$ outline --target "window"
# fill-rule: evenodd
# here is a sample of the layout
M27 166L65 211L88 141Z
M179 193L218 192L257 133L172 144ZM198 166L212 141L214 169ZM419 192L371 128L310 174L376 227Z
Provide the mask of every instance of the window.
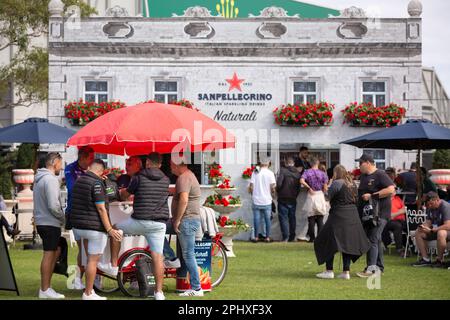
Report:
M293 103L296 104L307 103L305 102L313 103L317 101L318 94L317 93L317 82L313 81L309 82L304 81L300 82L296 80L293 84Z
M187 165L189 169L193 172L200 184L208 185L210 183L208 175L211 163L219 163L218 152L210 153L202 152L200 153L191 153L191 163ZM161 167L161 170L169 177L171 184L175 184L177 177L173 175L170 168L170 164L171 154L163 154L163 159Z
M363 152L364 154L368 154L372 156L373 157L377 168L381 170L385 170L386 168L386 151L383 149L364 149Z
M109 96L108 91L108 81L101 81L87 80L85 81L84 90L84 100L88 102L94 102L99 103L108 101Z
M106 154L95 153L95 159L99 159L103 160L103 161L105 165L105 166L109 167L110 164L109 163L108 155Z
M386 105L386 81L377 81L375 82L363 82L362 87L362 99L364 103L371 103L377 107L381 107Z
M157 102L164 103L168 103L179 100L179 85L177 81L162 81L158 80L154 82L154 100Z

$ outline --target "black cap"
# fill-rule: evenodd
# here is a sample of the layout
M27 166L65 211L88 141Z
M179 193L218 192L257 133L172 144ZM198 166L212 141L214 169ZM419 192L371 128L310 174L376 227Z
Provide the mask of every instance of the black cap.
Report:
M372 156L368 154L364 154L358 159L356 159L356 161L361 162L369 162L373 164L375 163L375 162Z
M431 199L435 199L439 198L439 197L438 193L437 193L433 191L429 191L425 196L425 201L427 202L431 200Z

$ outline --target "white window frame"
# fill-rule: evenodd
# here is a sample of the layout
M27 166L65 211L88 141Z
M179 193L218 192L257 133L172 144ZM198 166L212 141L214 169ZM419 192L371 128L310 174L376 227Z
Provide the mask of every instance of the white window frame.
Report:
M177 100L181 100L183 98L182 95L182 79L180 78L152 78L150 82L151 84L150 93L151 91L151 96L150 100L155 100L155 95L160 94L164 94L165 96L165 102L163 103L168 103L168 95L171 94L175 94L175 91L172 92L168 91L156 91L155 88L156 82L176 82L177 84L177 89L176 93L177 97Z
M111 88L113 83L111 78L99 78L99 79L83 77L82 79L81 77L82 96L83 100L87 101L86 100L86 94L95 94L95 102L98 103L98 95L101 94L107 94L107 100L105 101L109 101L113 100L112 95L112 90ZM107 82L107 91L103 92L104 91L86 91L86 82L89 82L87 81L106 82Z
M293 105L295 102L294 96L297 95L303 95L303 99L302 103L306 103L307 101L307 95L315 95L316 97L315 102L319 102L321 100L320 97L320 91L321 83L320 79L314 78L303 78L299 79L297 78L293 78L290 85L291 91L290 99ZM295 83L299 83L297 82L310 83L315 83L316 87L314 92L298 91L294 91L294 89Z
M377 107L382 107L377 105L376 106L377 99L376 101L376 96L379 95L384 95L385 97L385 105L389 104L390 98L390 83L389 79L378 79L364 78L366 79L361 79L360 84L360 99L361 103L365 100L363 99L365 95L371 95L372 97L373 105ZM365 92L364 89L364 83L366 83L367 82L375 82L373 83L381 82L385 83L385 88L384 92Z
M378 169L378 165L377 164L384 164L384 169L381 170L385 170L388 166L386 165L388 164L387 160L388 154L387 156L387 151L386 149L370 148L364 148L363 150L363 154L371 151L375 152L376 151L383 151L384 153L384 159L375 159L374 157L375 164L377 167Z

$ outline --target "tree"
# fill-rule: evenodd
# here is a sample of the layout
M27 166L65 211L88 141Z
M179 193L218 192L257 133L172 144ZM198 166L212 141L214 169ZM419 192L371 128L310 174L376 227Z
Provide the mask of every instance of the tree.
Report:
M34 169L36 166L36 156L39 145L35 144L25 143L23 143L19 146L18 151L17 160L15 168L18 169Z
M436 151L433 155L433 168L436 169L450 169L450 149L439 149L441 150L436 150Z
M48 6L49 0L1 0L0 11L0 52L13 48L14 54L9 64L0 67L0 97L5 97L13 86L16 99L4 99L4 101L0 101L0 107L13 107L21 105L28 106L34 103L45 101L48 96L48 53L47 48L37 47L33 45L31 40L48 34L48 23L49 17ZM89 16L97 11L85 3L81 0L62 0L66 6L76 5L80 8L82 17Z
M6 199L12 199L12 193L13 185L12 181L11 170L13 169L13 165L16 161L17 155L17 150L12 152L2 152L0 156L0 194Z

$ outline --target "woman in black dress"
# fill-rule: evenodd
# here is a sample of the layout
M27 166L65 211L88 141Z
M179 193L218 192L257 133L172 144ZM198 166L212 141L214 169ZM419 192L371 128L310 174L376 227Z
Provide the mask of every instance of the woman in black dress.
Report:
M355 262L364 254L369 250L369 241L363 229L356 205L357 195L357 188L353 181L352 177L342 165L337 165L333 171L333 181L328 191L328 196L331 206L328 219L326 223L314 242L314 247L317 260L319 265L326 263L326 271L321 273L317 274L317 278L330 279L334 278L333 265L334 255L338 252L342 252L343 266L343 273L338 277L344 279L350 279L350 262Z

